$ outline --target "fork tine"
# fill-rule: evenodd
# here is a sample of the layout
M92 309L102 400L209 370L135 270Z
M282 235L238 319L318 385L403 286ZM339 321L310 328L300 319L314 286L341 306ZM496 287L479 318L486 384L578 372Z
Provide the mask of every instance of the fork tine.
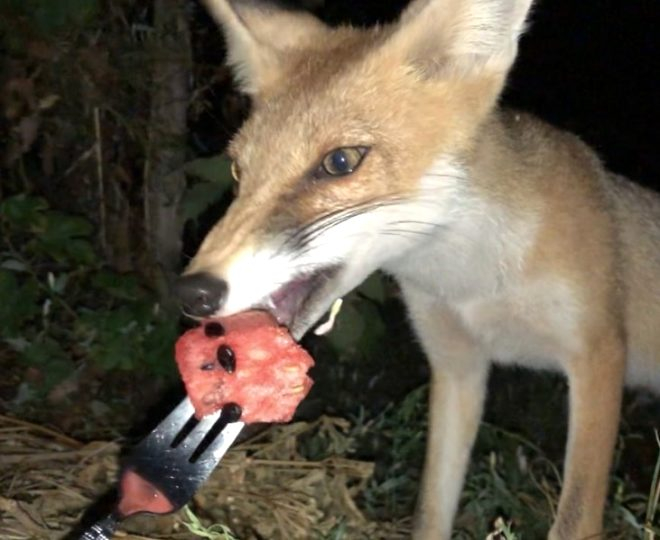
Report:
M163 439L173 439L179 432L194 413L194 409L190 400L187 396L170 412L167 417L160 422L151 433Z
M176 448L178 450L180 449L184 451L194 450L205 436L209 430L221 415L221 410L218 411L203 417L199 422L185 438Z
M238 421L226 425L222 430L204 451L201 457L212 456L214 461L219 461L229 449L244 426L244 422Z
M208 431L198 445L187 458L188 463L193 470L201 477L207 477L231 446L244 426L244 422L236 422L228 423L221 417Z
M189 397L187 395L171 412L164 420L169 420L173 416L179 415L179 414L188 416L192 414L194 410L192 403Z
M194 408L190 399L187 395L170 413L163 421L175 421L179 417L187 417L191 416L194 412Z

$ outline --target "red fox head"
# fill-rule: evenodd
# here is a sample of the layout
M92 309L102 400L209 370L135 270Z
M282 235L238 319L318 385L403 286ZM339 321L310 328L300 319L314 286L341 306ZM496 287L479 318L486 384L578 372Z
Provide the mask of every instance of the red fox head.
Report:
M336 298L350 291L376 269L395 267L410 250L421 249L429 236L460 221L469 197L468 172L464 165L482 126L493 109L517 50L517 44L531 0L414 0L396 24L369 29L329 28L310 15L251 0L204 0L208 8L225 30L229 61L243 90L253 96L253 112L229 146L240 193L223 219L209 233L178 286L186 311L193 315L226 315L251 308L267 308L298 337L319 319Z

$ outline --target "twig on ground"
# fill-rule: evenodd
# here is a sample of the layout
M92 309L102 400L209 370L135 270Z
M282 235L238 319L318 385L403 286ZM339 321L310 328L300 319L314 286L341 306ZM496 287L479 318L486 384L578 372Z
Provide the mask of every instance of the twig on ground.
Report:
M58 442L71 448L79 449L85 446L83 443L45 426L38 425L24 420L0 414L0 423L8 423L27 428L28 430L47 435Z

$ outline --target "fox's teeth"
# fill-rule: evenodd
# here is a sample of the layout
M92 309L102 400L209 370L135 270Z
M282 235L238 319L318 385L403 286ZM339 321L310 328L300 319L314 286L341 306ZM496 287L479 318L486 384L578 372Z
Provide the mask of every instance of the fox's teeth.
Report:
M342 306L343 302L343 298L337 298L332 305L329 314L328 319L314 330L314 335L324 335L331 331L334 325L337 316Z

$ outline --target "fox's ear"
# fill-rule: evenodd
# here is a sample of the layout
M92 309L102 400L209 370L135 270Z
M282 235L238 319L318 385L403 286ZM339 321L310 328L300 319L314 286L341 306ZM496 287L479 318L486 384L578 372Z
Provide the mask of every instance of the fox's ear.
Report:
M472 75L487 72L504 74L508 71L516 57L519 36L523 33L526 16L533 0L414 0L403 13L387 47L393 47L396 52L405 56L405 61L418 69L423 76L431 78L448 75Z
M242 90L251 95L259 94L277 81L285 70L287 54L323 41L323 33L327 31L327 27L312 15L301 11L293 11L271 0L202 0L212 16L223 28L227 45L227 60L234 70L235 75Z

